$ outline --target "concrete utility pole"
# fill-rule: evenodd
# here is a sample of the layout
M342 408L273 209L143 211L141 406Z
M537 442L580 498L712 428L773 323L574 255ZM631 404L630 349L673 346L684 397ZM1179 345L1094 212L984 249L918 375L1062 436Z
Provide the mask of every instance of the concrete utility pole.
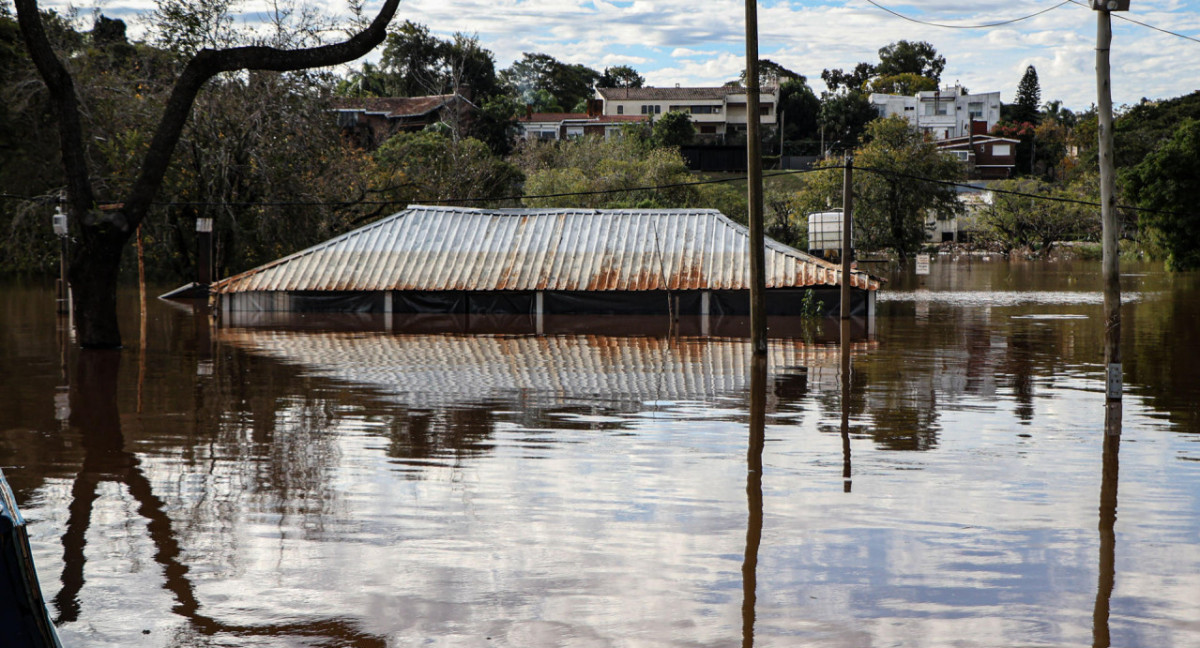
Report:
M747 163L748 203L750 242L750 314L752 351L756 355L765 355L767 351L767 330L765 308L765 246L763 216L762 169L760 126L760 94L756 0L745 0L747 125Z
M1102 231L1102 269L1104 288L1106 400L1120 400L1122 396L1122 364L1120 344L1121 314L1120 309L1119 256L1119 225L1115 208L1115 190L1113 140L1113 125L1109 55L1111 42L1111 11L1128 11L1129 0L1092 0L1092 8L1097 11L1097 34L1096 63L1099 133L1099 153Z

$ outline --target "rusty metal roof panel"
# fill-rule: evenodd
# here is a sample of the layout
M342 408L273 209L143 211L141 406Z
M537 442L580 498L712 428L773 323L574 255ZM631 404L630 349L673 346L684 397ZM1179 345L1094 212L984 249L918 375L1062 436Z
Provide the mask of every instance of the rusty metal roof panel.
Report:
M412 206L396 214L313 247L216 283L212 289L219 293L261 291L500 290L734 290L748 288L749 230L714 210L688 209L603 210L555 209L506 209L490 210L454 207ZM775 288L839 283L840 267L768 239L766 250L766 286ZM854 273L851 285L872 290L879 288L879 280L864 273Z

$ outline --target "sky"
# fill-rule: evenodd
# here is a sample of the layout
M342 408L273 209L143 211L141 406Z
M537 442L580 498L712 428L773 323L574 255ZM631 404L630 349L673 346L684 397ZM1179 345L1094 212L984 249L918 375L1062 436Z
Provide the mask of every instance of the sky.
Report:
M1039 75L1042 101L1059 100L1071 109L1082 110L1096 102L1095 59L1096 13L1075 0L1019 0L993 5L932 0L874 0L880 5L916 20L962 26L996 23L1048 11L1027 20L981 29L947 28L920 24L892 15L867 0L765 0L758 5L759 54L806 76L817 93L825 89L819 75L825 68L852 68L858 61L877 62L879 48L901 39L930 42L947 60L942 85L959 83L973 92L1000 91L1003 102L1011 102L1026 67L1033 64ZM612 65L631 65L645 77L648 86L716 86L738 77L745 64L744 2L733 0L688 1L684 0L404 0L396 20L422 23L442 38L458 32L474 35L495 54L498 68L505 68L525 52L542 52L568 63L580 63L599 70ZM1112 91L1115 105L1180 96L1200 88L1200 0L1132 0L1130 12L1113 12ZM108 0L99 6L104 13L135 23L134 14L152 9L154 0ZM331 14L346 13L346 0L311 0ZM250 21L264 3L256 0L240 5ZM1184 35L1191 40L1127 22L1122 16ZM368 0L368 10L379 7L379 0ZM43 1L42 6L63 6L67 3ZM75 4L86 15L92 6Z

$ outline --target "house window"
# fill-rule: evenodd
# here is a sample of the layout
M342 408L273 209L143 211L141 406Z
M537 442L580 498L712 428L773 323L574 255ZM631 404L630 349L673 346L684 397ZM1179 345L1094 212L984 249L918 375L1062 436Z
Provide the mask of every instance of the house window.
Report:
M992 155L998 157L1012 156L1011 145L1007 144L994 144L992 147Z
M645 104L641 106L641 114L661 114L662 105L647 105Z
M982 119L984 112L984 102L969 102L968 105L969 117L972 119Z
M624 106L622 105L617 105L616 109L616 114L621 115L622 115L624 111L623 110Z
M936 100L925 104L925 115L930 116L940 115L942 116L947 115L949 106L953 102L949 101Z

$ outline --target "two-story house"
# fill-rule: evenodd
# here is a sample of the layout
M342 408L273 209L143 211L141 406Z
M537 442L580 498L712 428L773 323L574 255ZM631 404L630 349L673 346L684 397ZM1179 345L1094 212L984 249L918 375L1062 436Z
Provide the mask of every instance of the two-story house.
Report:
M653 87L635 88L596 88L596 95L603 103L603 116L645 116L653 119L667 112L677 111L689 114L697 132L699 141L720 142L725 136L745 134L747 125L747 104L746 89L737 86L715 87L675 87L662 88ZM764 87L760 93L760 124L773 126L777 120L778 90L774 87Z
M932 91L922 91L913 96L896 95L873 93L868 97L882 118L897 115L903 117L920 130L936 140L943 140L969 136L972 131L972 122L985 122L987 132L999 122L1001 101L999 92L967 94L961 86L956 85Z

